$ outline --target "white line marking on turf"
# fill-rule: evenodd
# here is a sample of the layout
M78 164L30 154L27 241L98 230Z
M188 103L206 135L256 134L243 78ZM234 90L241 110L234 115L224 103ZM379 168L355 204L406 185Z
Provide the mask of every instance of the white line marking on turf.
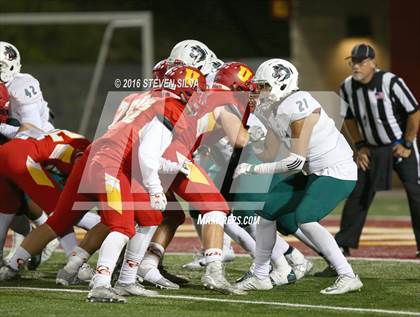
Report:
M348 257L349 260L356 261L380 261L387 262L408 263L420 263L420 259L408 259L388 258L384 258L362 257ZM187 252L168 252L164 254L175 256L193 256L194 254L195 253ZM236 253L235 256L238 257L251 257L247 254L241 253ZM323 259L322 257L318 256L306 256L307 258L312 259Z
M275 306L293 308L318 309L319 310L346 311L364 313L391 314L405 316L420 316L420 312L400 311L381 309L360 308L352 307L329 306L325 305L317 305L303 304L279 302L263 301L241 300L201 297L176 295L158 295L152 297L155 298L196 301L215 302L238 304L268 305ZM29 287L0 287L0 290L29 291L44 291L55 292L78 293L88 293L88 290L64 289L41 288Z

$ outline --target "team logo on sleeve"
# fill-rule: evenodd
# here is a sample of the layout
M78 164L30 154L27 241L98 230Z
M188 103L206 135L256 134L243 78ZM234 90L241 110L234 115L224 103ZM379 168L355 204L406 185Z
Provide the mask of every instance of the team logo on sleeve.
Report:
M279 83L287 79L291 76L292 70L289 68L281 64L278 64L273 66L274 71L272 74L273 77L277 83Z
M195 65L205 60L207 53L204 49L197 45L191 47L190 57L194 59L194 65Z
M17 57L17 52L13 49L14 48L10 46L6 46L5 49L4 54L9 61L12 61L16 59Z

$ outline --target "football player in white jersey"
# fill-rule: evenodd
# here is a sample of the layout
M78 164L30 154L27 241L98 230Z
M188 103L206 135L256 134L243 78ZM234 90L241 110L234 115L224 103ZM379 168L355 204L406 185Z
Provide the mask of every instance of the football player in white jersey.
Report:
M262 218L257 228L257 244L254 273L237 284L238 288L246 290L253 289L272 289L269 274L270 257L275 240L277 227L293 235L299 232L308 239L308 243L321 253L338 272L338 277L332 286L321 290L321 294L341 294L361 289L363 285L342 253L333 236L318 222L331 212L337 204L348 196L353 189L357 178L357 168L353 160L353 152L343 136L336 128L334 122L316 100L307 92L298 90L298 71L290 62L279 59L270 59L259 66L253 81L258 85L259 97L258 113L269 127L265 141L254 149L259 159L268 163L256 164L241 163L236 169L234 177L241 175L264 174L274 174L278 173L291 175L271 184L263 210L259 213ZM286 152L279 161L281 145Z
M9 95L9 117L20 121L21 127L10 125L6 123L0 123L0 134L9 139L14 138L18 132L28 128L37 128L43 131L48 131L54 129L53 125L49 122L50 114L49 107L43 97L38 80L29 74L20 72L21 68L21 59L20 54L16 47L8 42L0 41L0 81L6 85ZM15 233L13 237L13 246L12 250L18 246L24 237ZM26 222L26 218L20 217Z
M43 97L38 80L29 74L20 72L21 64L20 54L16 47L9 43L0 41L0 79L7 87L10 97L10 117L18 120L22 123L29 123L41 130L46 131L52 130L55 127L49 122L50 114L50 110L47 103Z

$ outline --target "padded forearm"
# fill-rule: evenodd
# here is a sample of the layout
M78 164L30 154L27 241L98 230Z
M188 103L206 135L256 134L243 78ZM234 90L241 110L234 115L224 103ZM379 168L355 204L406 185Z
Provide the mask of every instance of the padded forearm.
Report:
M290 153L288 157L282 160L276 162L259 164L253 167L252 173L259 174L269 174L280 173L293 172L293 171L297 172L302 170L306 159L298 154Z

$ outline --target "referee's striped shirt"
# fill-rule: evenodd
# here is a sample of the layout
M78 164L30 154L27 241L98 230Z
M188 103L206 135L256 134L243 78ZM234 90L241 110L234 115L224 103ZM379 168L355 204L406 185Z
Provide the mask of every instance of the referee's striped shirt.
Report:
M371 145L386 145L402 138L405 130L408 115L417 111L419 107L418 103L402 79L390 72L377 70L369 84L362 84L354 80L350 76L345 79L340 88L340 94L342 98L341 107L341 115L347 119L352 118L356 119L361 133L365 141Z

